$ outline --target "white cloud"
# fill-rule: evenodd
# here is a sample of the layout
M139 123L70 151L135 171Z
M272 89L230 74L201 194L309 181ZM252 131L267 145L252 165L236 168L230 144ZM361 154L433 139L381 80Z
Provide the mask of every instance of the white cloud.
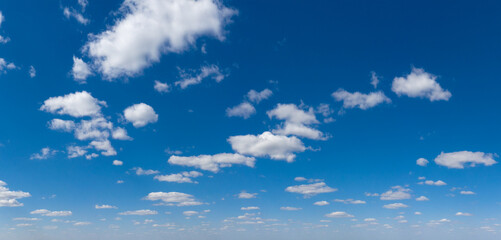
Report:
M184 210L183 215L188 216L192 216L197 215L200 213L196 211L185 211Z
M228 138L228 141L236 152L257 157L269 157L275 160L285 160L288 162L293 162L296 156L294 152L304 152L306 148L301 140L293 136L291 137L276 135L267 131L259 135L248 135L232 136Z
M68 120L56 119L52 119L48 124L49 128L53 130L59 130L67 132L70 132L74 130L75 129L75 125L74 121Z
M76 146L68 146L67 148L68 158L74 158L82 156L86 154L87 152L87 151L84 147Z
M268 117L286 121L286 122L298 124L306 124L306 125L319 123L315 116L313 108L309 108L307 112L303 110L298 108L295 104L278 104L275 108L267 112Z
M303 137L315 140L326 140L327 138L322 132L316 129L303 125L304 124L285 123L284 126L278 129L273 130L272 132L276 134L285 135L293 135L301 137Z
M301 208L287 206L285 207L281 207L280 210L287 211L297 211L303 209Z
M245 119L249 118L251 115L255 114L256 110L253 105L247 102L242 102L242 103L238 105L231 108L227 108L226 111L226 115L230 117L241 117Z
M257 92L257 91L252 89L247 93L247 97L249 101L253 102L258 103L263 100L267 99L272 96L273 92L271 90L267 89L262 90L261 92Z
M136 175L140 176L143 175L152 175L157 174L160 172L157 170L145 170L140 167L137 167L132 169L133 170L135 170Z
M313 205L320 206L330 205L329 204L329 202L325 201L318 201L314 203L313 204Z
M185 71L185 70L179 69L180 75L181 80L175 82L174 84L182 89L184 89L192 85L196 85L201 83L205 79L210 77L218 83L222 81L226 76L226 75L222 73L217 65L209 65L205 66L202 66L196 75L194 70Z
M117 153L115 149L112 146L109 140L107 139L105 140L95 140L89 143L91 144L88 144L96 149L96 150L101 151L101 154L105 156L113 156L117 155Z
M367 222L373 222L378 221L374 218L365 218L364 221Z
M45 216L54 217L60 217L71 216L72 214L72 212L70 211L52 211L45 209L36 209L38 210L31 211L30 214L37 214Z
M88 0L78 0L78 3L81 7L83 12L84 10L85 12L85 9L88 4Z
M5 60L4 58L0 58L0 73L3 72L4 72L5 74L6 70L11 70L16 68L15 64L14 63L10 63ZM1 40L4 38L0 39Z
M242 191L242 192L238 194L238 198L241 199L247 199L256 198L257 194L258 193L248 193L244 191Z
M150 215L154 215L158 214L158 212L154 210L144 209L145 210L141 210L127 211L119 213L119 215L136 215L141 216Z
M87 25L90 21L90 20L86 18L80 13L75 10L76 9L65 7L63 10L63 12L64 16L68 19L73 18L83 25Z
M362 200L346 199L335 199L334 202L340 202L346 204L366 204L366 202Z
M357 107L364 110L371 108L383 103L391 103L391 100L381 91L376 92L372 92L368 94L365 94L358 92L351 93L346 91L343 89L339 89L332 94L336 101L343 101L343 108L353 108Z
M38 218L32 218L21 217L17 218L14 218L11 220L16 221L38 221L42 219Z
M168 161L168 163L175 165L194 167L204 170L211 171L216 173L222 168L226 167L230 167L234 164L238 164L245 165L249 167L254 167L255 163L255 158L249 157L244 156L239 154L225 153L219 153L221 154L209 155L203 155L183 157L184 156L171 156Z
M40 160L44 160L49 158L53 156L57 153L57 150L50 149L49 147L46 147L41 149L40 153L35 153L30 156L30 159L33 160L33 159Z
M412 191L410 189L399 186L395 186L386 192L381 194L380 197L381 200L397 200L410 199L411 197L410 193L408 192Z
M5 182L0 180L0 207L18 207L23 206L23 203L21 203L17 200L24 198L31 197L31 194L27 192L19 191L12 191L8 188L6 187L7 185Z
M29 72L28 72L30 77L33 78L36 76L36 69L32 66L30 66Z
M447 168L463 169L465 164L469 164L469 166L473 167L477 164L482 164L486 166L490 166L498 163L493 159L494 155L490 153L477 152L465 151L459 151L457 152L445 153L443 152L435 158L435 163L439 165L449 167Z
M67 94L63 96L52 97L44 101L44 103L39 110L61 115L66 114L74 117L95 116L101 116L101 106L106 106L106 102L100 101L92 96L91 94L85 91Z
M90 222L76 222L72 225L77 226L82 226L89 225L92 223Z
M95 205L95 209L117 209L117 208L116 206L108 205Z
M128 137L127 131L123 128L118 127L114 129L113 129L112 133L112 137L113 139L124 140L132 140L132 139L129 135Z
M6 38L0 35L0 43L6 43L10 41L10 39L8 38ZM1 25L5 19L5 17L4 17L2 12L0 10L0 28L1 26Z
M419 196L421 197L416 198L416 201L429 201L429 199L428 198L424 196Z
M472 216L472 214L468 213L460 212L458 212L454 215L459 216Z
M424 184L428 185L437 186L442 186L447 185L446 183L441 180L434 181L430 180L426 180L425 182L424 180Z
M154 88L157 92L162 93L166 93L170 91L170 86L166 83L161 82L157 80L155 80Z
M476 193L472 191L460 191L460 194L463 195L475 195Z
M418 215L422 215L422 213L420 212L416 212L413 214Z
M144 103L138 103L140 104L135 104L129 107L124 110L124 116L127 121L132 123L134 127L139 128L137 127L142 127L150 123L154 123L158 121L158 114L155 113L154 109L150 106Z
M153 178L159 181L169 182L184 183L193 183L192 178L194 178L202 176L203 174L199 172L195 171L191 171L189 172L185 171L180 173L175 174L163 175L158 175Z
M220 40L224 39L224 27L237 12L213 0L171 0L167 1L161 0L128 0L123 2L119 12L123 14L123 17L118 18L113 26L98 35L92 36L90 40L85 46L86 51L100 71L107 78L116 78L122 76L132 76L141 72L144 68L149 67L152 63L159 62L162 53L181 53L196 42L197 38L204 36L214 36Z
M293 186L290 186L285 189L286 192L296 193L303 194L305 198L313 196L322 193L328 193L337 191L337 189L329 187L323 182L317 182L319 183L305 184Z
M324 215L327 217L334 218L353 218L354 216L345 212L339 211L335 211L337 212L332 212L328 214Z
M423 158L419 158L416 162L416 164L423 167L427 166L427 165L429 162L427 159Z
M241 210L246 211L254 210L258 210L261 208L254 206L251 206L247 207L241 207Z
M376 90L378 83L379 85L379 78L375 72L373 71L371 71L371 85L373 85L373 86Z
M428 100L433 101L443 100L448 101L451 96L451 94L448 90L444 90L436 81L437 77L431 74L424 71L424 69L418 68L412 68L412 72L405 77L395 77L392 84L392 91L396 93L398 96L405 95L409 97L415 98L417 97L430 99Z
M195 200L193 196L189 194L178 192L150 192L145 198L146 200L155 201L162 201L165 205L172 206L190 206L201 205L202 203Z
M384 208L391 209L405 208L409 207L405 204L401 203L391 203L393 204L388 204L383 206Z
M114 160L112 164L116 166L122 166L123 165L123 161L118 160Z
M91 74L92 76L92 72L90 68L87 63L86 63L81 59L77 57L73 56L73 62L72 73L74 80L81 84L85 84L87 79Z

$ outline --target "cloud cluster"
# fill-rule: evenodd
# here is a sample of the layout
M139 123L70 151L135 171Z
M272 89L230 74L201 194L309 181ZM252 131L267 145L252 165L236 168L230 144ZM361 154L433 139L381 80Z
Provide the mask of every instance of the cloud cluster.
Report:
M273 93L270 89L265 89L260 92L257 91L252 89L247 93L246 98L242 103L233 107L229 108L226 109L226 115L230 117L241 117L245 119L249 118L252 115L256 113L256 109L252 103L256 103L256 104L262 101L263 100L268 99Z
M37 214L50 217L60 217L71 216L72 214L72 212L70 211L52 211L45 209L36 209L38 210L31 211L30 214Z
M410 199L411 197L410 192L411 190L410 189L399 186L394 186L389 190L381 194L380 197L381 200L397 200Z
M208 171L211 171L215 173L219 172L221 168L230 167L234 164L245 165L249 167L254 167L255 163L255 158L251 157L247 157L239 154L229 153L219 153L221 154L209 155L187 156L176 156L174 155L169 158L168 163L175 165L177 165L193 167Z
M432 74L425 72L424 69L418 68L412 68L411 73L404 77L395 77L392 84L392 91L396 93L398 96L405 95L409 97L416 98L416 97L429 99L431 101L436 101L443 100L447 101L452 95L448 90L444 90L436 80L438 78Z
M193 196L189 194L178 192L150 192L144 199L152 201L162 201L164 205L171 206L192 206L201 205L202 203L195 200Z
M391 100L381 91L373 92L366 94L358 92L351 93L343 89L338 89L336 92L332 93L332 95L336 101L343 101L343 108L359 108L365 110L376 106L383 103L391 103Z
M288 187L284 190L287 192L302 194L305 198L313 196L322 193L328 193L337 191L337 189L327 186L325 182L317 182L319 183L306 184L291 186Z
M490 166L498 163L494 159L494 155L489 153L478 152L464 151L459 151L457 152L445 153L443 152L434 159L435 163L439 165L444 166L448 168L462 169L466 166L464 165L469 163L469 167L473 167L478 164L482 164L486 166Z
M5 182L0 180L0 207L19 207L24 205L17 200L28 197L31 197L31 194L27 192L19 191L12 191L8 188L6 187L7 185Z
M180 173L175 174L163 175L158 175L153 178L155 179L162 182L167 182L186 183L194 183L192 179L193 178L199 177L203 175L202 173L195 171L188 171L190 172L185 171Z

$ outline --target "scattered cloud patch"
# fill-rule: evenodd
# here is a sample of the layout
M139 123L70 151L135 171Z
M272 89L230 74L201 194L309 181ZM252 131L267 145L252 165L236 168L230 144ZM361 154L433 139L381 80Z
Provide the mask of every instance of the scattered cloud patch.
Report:
M426 98L432 101L436 101L443 100L448 101L452 95L448 90L444 90L436 80L437 78L435 75L425 72L424 69L418 68L412 68L411 73L404 77L395 77L392 84L392 91L396 93L399 96L405 95L412 98Z
M154 123L158 121L158 116L152 107L144 103L138 103L140 104L135 104L129 107L124 110L124 116L127 121L132 123L134 127L139 128L139 127L143 127L148 124L150 123Z
M19 191L12 191L7 187L7 183L4 183L6 182L0 180L0 207L20 207L25 205L17 200L24 198L31 197L31 194L27 192Z
M155 80L154 88L157 92L161 93L165 93L169 92L171 87L166 83L161 82L157 80Z
M119 215L135 215L139 216L152 215L157 215L158 213L158 212L154 210L145 209L143 210L138 210L130 211L120 212Z
M405 204L401 203L391 203L393 204L388 204L383 206L383 208L392 209L406 208L409 207Z
M416 162L417 165L424 167L426 167L429 162L427 159L423 158L419 158Z
M151 192L144 198L145 200L156 201L161 201L164 205L171 206L192 206L201 205L202 203L195 200L193 196L189 194L178 192Z
M321 193L328 193L337 191L337 189L329 187L323 182L317 182L319 183L305 184L293 186L290 186L285 189L286 193L287 192L302 194L306 199L306 197L310 197Z
M212 155L184 156L176 156L174 155L169 158L168 163L175 165L185 166L198 168L203 170L210 171L215 173L219 172L220 168L230 167L234 164L245 165L249 167L254 167L255 163L255 158L243 156L244 155L229 153L221 153L219 154Z
M474 167L478 164L482 164L486 166L491 166L497 163L494 159L495 154L479 152L463 151L459 151L457 152L445 153L443 152L434 159L435 163L439 165L444 166L448 168L460 169L464 169L465 164L469 164L470 167Z
M333 218L353 218L354 216L345 212L341 211L336 211L325 215L326 217Z
M167 182L186 183L196 183L198 182L193 182L192 178L194 178L199 177L203 175L202 173L196 171L192 171L188 172L185 172L187 171L175 174L163 175L158 175L153 178L155 179L162 182Z
M410 189L399 186L394 186L389 190L381 194L380 197L381 200L397 200L410 199L411 197L410 192L411 190Z
M351 108L359 108L365 110L376 106L383 103L391 103L391 100L381 91L373 92L366 94L358 92L350 93L343 89L339 89L332 94L332 95L336 101L343 101L343 107L348 109Z

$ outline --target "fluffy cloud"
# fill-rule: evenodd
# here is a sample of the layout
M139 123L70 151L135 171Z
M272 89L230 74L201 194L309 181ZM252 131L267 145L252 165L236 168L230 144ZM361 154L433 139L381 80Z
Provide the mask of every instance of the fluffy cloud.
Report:
M95 205L95 209L117 209L117 208L116 206L108 205Z
M316 124L319 123L315 116L315 112L313 108L309 108L308 111L299 108L294 104L278 104L274 109L267 112L269 118L274 118L286 121L280 128L273 130L273 133L283 135L296 135L296 136L308 138L316 140L323 140L327 139L322 132L309 126L312 124Z
M106 102L100 101L92 96L91 94L85 91L67 94L63 96L52 97L44 101L44 103L39 110L61 115L67 114L73 117L96 116L101 116L101 106L106 106Z
M45 209L39 209L33 211L29 213L32 214L37 214L45 216L54 217L60 217L71 216L72 214L72 212L70 211L52 211Z
M171 52L180 53L195 43L197 38L204 36L214 36L220 40L224 40L224 26L236 12L213 0L125 0L119 10L123 15L107 30L91 38L85 46L86 51L100 71L106 78L116 78L122 76L132 76L140 73L143 69L160 60L161 54Z
M6 187L7 185L5 182L0 180L0 207L19 207L24 205L17 200L28 197L31 197L31 194L27 192L18 191L14 191L8 190L10 189Z
M203 175L202 173L196 171L192 171L188 172L185 171L180 173L167 175L158 175L153 178L159 181L167 182L186 183L193 183L192 178L194 178L199 177Z
M49 128L53 130L62 130L60 131L70 132L74 130L75 128L75 122L70 120L54 119L48 123Z
M339 88L337 91L332 94L336 101L343 101L343 108L355 108L357 107L364 110L371 108L383 103L391 103L391 100L381 91L376 92L372 92L368 94L365 94L358 92L351 93Z
M346 204L366 204L366 202L362 200L346 199L335 199L334 202L340 202Z
M245 165L249 167L254 167L255 163L255 158L243 156L239 154L223 153L212 155L203 155L183 157L184 156L171 156L168 161L168 163L175 165L194 167L204 170L211 171L216 173L222 168L226 167L230 167L234 164L238 164Z
M329 187L323 182L317 182L319 183L305 184L293 186L290 186L285 189L286 192L296 193L301 194L303 194L305 198L313 196L322 193L328 193L337 191L337 189Z
M4 58L0 58L0 73L5 72L7 71L5 70L11 70L16 68L15 64L14 63L10 63L5 60Z
M329 204L329 202L325 201L318 201L314 203L313 204L313 205L320 206L330 205Z
M371 86L372 84L374 88L377 88L377 86L379 83L379 78L375 72L373 71L371 71Z
M139 128L137 127L142 127L150 123L154 123L158 121L158 114L155 113L154 109L150 106L144 103L138 103L140 104L135 104L129 107L124 110L124 116L127 121L132 123L134 127Z
M396 209L409 207L405 204L401 203L391 203L393 204L388 204L383 206L383 208L392 209Z
M273 92L271 90L267 89L262 90L261 92L257 92L257 91L252 89L247 93L247 97L249 101L253 102L258 103L263 100L267 99L272 96Z
M119 213L121 215L137 215L141 216L148 215L154 215L158 214L158 212L153 210L145 209L143 210L141 210L127 211Z
M74 158L82 156L86 154L87 152L86 148L78 146L68 146L67 148L68 158Z
M10 39L8 38L6 38L0 35L0 43L6 43L10 41ZM5 18L0 10L0 28L1 26L1 25L5 19Z
M293 162L296 156L294 152L304 152L306 148L301 140L293 136L291 137L276 135L270 132L265 132L259 135L247 135L233 136L227 139L228 141L236 152L257 157L269 157L275 160L285 160L288 162Z
M198 72L199 73L194 73L197 71L192 70L188 71L180 69L179 68L181 80L175 82L174 84L182 89L184 89L192 85L196 85L201 83L205 78L210 78L214 80L219 83L227 76L222 73L217 65L209 65L207 66L202 66Z
M132 140L132 139L129 135L128 137L127 131L123 128L118 127L114 129L113 129L112 133L112 137L113 139L124 140Z
M424 184L428 185L437 186L442 186L447 185L446 183L441 180L434 181L430 180L426 180L425 182L424 180Z
M353 218L354 216L345 212L339 211L335 211L337 212L333 212L325 215L326 217L335 218Z
M302 209L303 208L293 207L288 206L284 207L281 207L280 210L287 211L297 211Z
M241 199L247 199L256 198L257 194L258 193L248 193L244 191L242 191L242 192L238 194L238 198Z
M91 144L88 144L96 149L96 150L101 151L101 154L105 156L113 156L117 155L117 153L115 149L112 146L109 140L107 139L105 140L95 140L89 143Z
M285 123L284 126L278 129L273 130L273 133L283 135L293 135L307 138L317 140L326 140L327 138L322 132L316 129L303 125L304 124Z
M416 198L416 201L428 201L429 199L428 198L424 196L419 196L421 197Z
M442 89L442 88L436 81L437 77L431 74L424 71L424 69L416 68L412 68L412 72L405 77L398 77L394 78L392 85L392 91L396 93L398 96L405 95L409 97L415 98L417 97L430 99L428 100L432 101L444 100L447 101L451 97L451 93L447 90Z
M157 92L162 93L166 93L170 91L170 86L166 83L161 82L157 80L155 80L154 88Z
M482 164L486 166L490 166L498 163L493 159L495 155L488 153L479 152L463 151L459 151L457 152L445 153L443 152L438 156L434 160L436 164L450 168L463 169L465 164L469 164L472 168L477 164Z
M426 159L424 158L418 158L420 159L416 160L416 164L423 167L428 166L426 165L430 162Z
M157 170L145 170L140 167L137 167L132 169L133 170L135 170L136 175L140 176L143 175L150 175L157 174L160 172Z
M91 75L92 75L92 72L90 68L87 63L86 63L81 59L77 57L73 56L73 65L71 73L75 81L82 84L86 83L86 79Z
M123 161L118 160L114 160L112 163L113 165L118 166L122 166L123 165Z
M411 197L410 193L408 192L412 191L410 189L399 186L395 186L386 192L381 194L380 197L381 200L397 200L410 199Z
M32 78L36 77L36 69L32 66L31 65L28 72L30 77Z
M53 150L48 147L46 147L41 149L40 153L36 153L31 155L30 158L32 161L33 159L40 160L44 160L49 158L55 155L58 152L55 150Z
M178 192L150 192L145 198L146 200L155 201L159 201L159 200L163 202L163 204L170 206L190 206L201 205L202 203L195 200L193 196L189 194Z
M230 117L241 117L245 119L249 118L251 115L255 114L256 110L253 105L247 102L242 102L242 103L238 105L231 108L227 108L226 111L226 115Z

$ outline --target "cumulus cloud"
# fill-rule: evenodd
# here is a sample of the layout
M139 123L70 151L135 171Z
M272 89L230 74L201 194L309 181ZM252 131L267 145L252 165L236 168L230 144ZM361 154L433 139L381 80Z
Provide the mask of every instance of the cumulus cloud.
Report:
M118 160L114 160L112 163L113 165L118 166L122 166L123 165L123 161Z
M46 147L41 149L40 153L35 153L30 156L31 161L32 160L36 159L37 160L44 160L49 158L53 156L57 153L57 151L49 148L50 147Z
M84 155L88 152L85 147L75 146L68 146L67 149L68 158L74 158L79 157Z
M391 100L381 91L373 92L366 94L358 92L350 93L343 89L338 89L336 92L332 93L332 95L336 101L343 101L343 108L355 108L357 107L364 110L371 108L383 103L391 103Z
M178 192L150 192L144 199L152 201L162 201L164 205L173 206L190 206L201 205L202 203L195 200L193 196L189 194Z
M136 167L131 170L135 170L136 175L140 176L143 175L151 175L158 174L159 172L158 170L154 170L148 169L150 170L145 170L140 167Z
M340 211L336 211L325 215L326 217L335 218L353 218L354 216L345 212Z
M210 78L214 80L219 83L227 76L222 73L217 65L209 65L205 66L202 66L199 71L189 70L190 71L179 69L180 73L181 80L176 81L174 84L182 89L184 89L192 85L196 85L201 83L205 78Z
M15 64L11 62L7 62L4 58L0 58L0 73L5 73L7 70L11 70L16 68Z
M256 198L257 194L258 193L250 193L243 191L242 192L238 194L238 198L243 199L247 199Z
M494 159L495 154L479 152L463 151L459 151L457 152L445 153L443 152L438 156L434 160L436 164L449 168L462 169L466 166L464 165L469 163L469 167L473 167L478 164L482 164L486 166L490 166L498 163Z
M74 130L75 128L75 122L70 120L54 119L48 123L49 128L53 130L60 130L66 132L70 132Z
M108 205L104 204L106 205L95 205L95 209L117 209L117 208L116 206Z
M144 103L138 103L140 104L135 104L129 107L124 110L124 116L127 121L132 123L134 127L139 128L137 127L142 127L150 123L154 123L158 121L158 114L155 113L154 109L150 106Z
M89 42L85 46L85 50L92 59L94 64L105 77L110 79L122 76L134 76L153 63L159 62L162 54L167 53L181 53L196 42L197 38L204 36L213 36L220 40L224 40L224 27L237 12L216 1L210 0L128 0L123 2L119 12L124 16L118 18L113 26L101 33L91 37Z
M275 135L272 133L267 131L259 135L248 135L230 136L227 140L231 145L233 150L241 154L250 155L256 157L268 157L275 160L285 160L288 162L293 162L296 156L294 153L299 152L304 152L306 148L301 140L293 136L291 137L279 135Z
M129 135L128 137L127 131L123 128L118 127L114 129L113 129L112 133L112 137L113 139L124 140L132 140L132 139Z
M241 117L245 119L249 118L251 115L255 114L256 110L253 105L247 102L242 102L242 103L238 105L231 108L227 108L226 111L226 115L230 117Z
M271 90L267 89L265 89L259 92L253 89L247 93L247 99L251 102L258 103L262 101L263 100L267 99L272 96L273 92Z
M170 91L170 85L169 85L166 83L161 82L157 80L155 80L154 88L157 92L162 93L166 93Z
M388 190L388 191L381 194L380 197L381 200L397 200L410 199L411 197L410 193L408 192L412 191L410 189L399 186L395 186Z
M246 211L254 210L258 210L261 208L254 206L251 206L247 207L241 207L241 210Z
M144 209L142 210L138 210L130 211L120 212L119 215L136 215L140 216L149 215L154 215L158 214L158 212L154 210Z
M111 142L107 139L105 140L97 140L91 141L89 145L95 148L96 150L101 151L101 154L105 156L114 156L118 154L111 144Z
M392 85L392 91L396 93L399 96L405 95L409 97L416 98L416 97L429 99L430 101L434 101L443 100L448 101L452 94L447 90L442 89L442 88L436 80L438 78L432 74L425 72L424 69L418 68L412 68L411 73L404 77L398 77L394 78Z
M302 209L303 208L293 207L288 206L284 207L281 207L280 210L287 211L297 211Z
M362 200L346 199L335 199L334 202L338 202L346 204L366 204L366 202Z
M31 197L31 194L27 192L19 191L12 191L8 188L6 186L8 185L5 182L0 180L0 207L18 207L23 206L23 203L21 203L17 200L24 198Z
M416 164L423 167L427 166L427 165L429 162L427 159L423 158L419 158L416 162Z
M429 199L428 198L424 196L419 196L421 197L416 198L416 201L428 201Z
M6 38L0 35L0 43L6 43L10 41L10 39L8 38ZM2 12L0 10L0 28L3 22L4 22L5 18Z
M393 204L388 204L383 206L383 208L392 209L406 208L409 207L405 204L401 203L391 203Z
M371 86L372 84L375 89L376 89L378 84L379 84L379 76L377 76L377 74L373 71L371 71Z
M329 204L329 202L325 201L318 201L314 203L313 204L313 205L320 206L330 205Z
M158 175L153 178L159 181L167 182L186 183L194 183L192 179L193 178L199 177L203 175L202 173L196 171L192 171L188 172L187 171L175 174L163 175Z
M71 216L72 214L72 212L70 211L52 211L45 209L36 209L38 210L31 211L30 214L37 214L50 217L60 217Z
M437 186L442 186L447 185L444 181L440 180L434 181L430 180L426 180L425 182L424 180L424 184L428 185Z
M305 198L313 196L322 193L328 193L337 191L337 189L329 187L323 182L317 182L319 183L305 184L293 186L290 186L285 189L286 192L296 193L304 195Z
M77 57L73 56L73 60L72 75L75 81L81 84L85 84L87 79L91 74L92 76L92 72L90 68L87 63L86 63L81 59Z
M285 121L280 128L271 131L276 134L285 135L293 135L307 138L317 140L323 140L327 139L322 132L316 129L311 127L311 125L319 123L316 118L314 109L310 107L307 111L301 109L294 104L278 104L275 108L267 112L269 118L274 118Z
M73 117L96 116L101 115L101 106L106 106L106 102L100 101L92 96L91 94L85 91L67 94L63 96L52 97L44 101L44 103L41 107L40 110L55 114L64 115L69 115Z
M180 156L171 156L168 161L169 164L177 165L193 167L208 171L211 171L215 173L219 172L220 168L230 167L235 164L245 165L249 167L254 167L255 163L255 158L249 157L244 156L239 154L225 153L219 153L221 154L209 155L187 156L188 157Z

